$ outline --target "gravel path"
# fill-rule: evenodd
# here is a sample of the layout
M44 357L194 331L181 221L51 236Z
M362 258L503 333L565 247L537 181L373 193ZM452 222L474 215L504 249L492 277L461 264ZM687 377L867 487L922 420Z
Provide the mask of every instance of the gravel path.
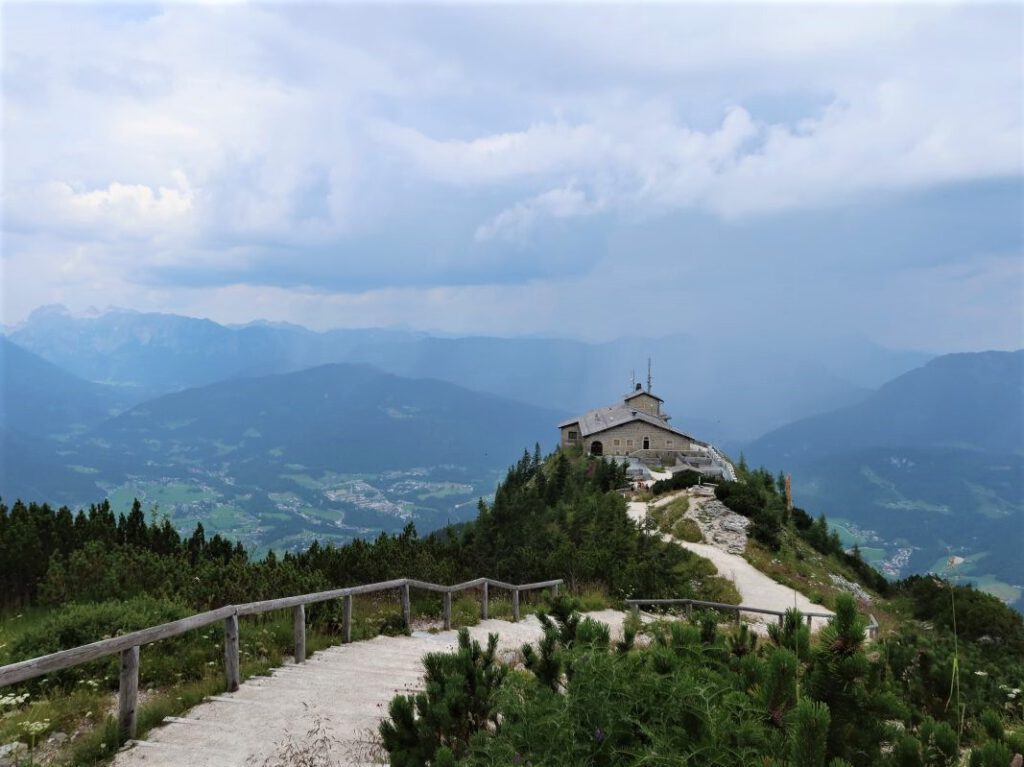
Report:
M326 733L338 741L331 747L332 763L343 765L386 764L373 747L377 727L394 695L420 689L423 675L422 659L425 654L453 649L457 643L457 631L438 633L416 632L410 637L382 637L329 648L312 655L304 664L289 664L274 670L269 676L253 677L242 684L238 692L217 696L149 732L144 741L134 741L113 759L114 767L260 767L279 764L274 760L292 735L301 739L319 718ZM485 644L489 633L499 633L499 654L507 659L515 655L524 643L535 642L543 635L538 620L532 615L517 623L495 620L484 621L469 630L473 638ZM624 613L610 610L588 614L609 625L613 638L621 637Z
M734 583L741 596L742 604L749 606L782 611L795 606L803 612L832 613L827 608L813 603L804 595L775 581L755 568L741 556L729 552L710 544L692 543L680 540L665 534L663 539L671 541L711 561L721 575ZM630 502L628 507L630 517L641 522L647 514L647 502ZM688 493L683 491L658 500L653 504L659 508ZM762 624L765 618L774 621L774 616L760 616L754 613L745 613L746 618ZM816 631L826 624L827 619L813 618L812 630ZM691 495L690 504L703 503L707 498Z

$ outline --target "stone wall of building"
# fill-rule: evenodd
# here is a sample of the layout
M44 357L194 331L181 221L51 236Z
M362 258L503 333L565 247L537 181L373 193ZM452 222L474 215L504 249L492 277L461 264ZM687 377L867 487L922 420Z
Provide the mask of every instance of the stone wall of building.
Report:
M692 450L692 444L688 439L672 432L644 422L636 421L615 427L584 438L581 443L585 452L592 452L591 448L593 441L601 441L604 455L626 455L644 448L643 438L649 438L648 450Z
M582 442L579 438L580 428L578 423L569 426L560 428L560 432L561 438L560 443L563 448L571 447L581 445ZM571 434L576 434L576 439L570 439Z
M625 403L628 407L660 417L660 403L658 399L645 392L643 392L627 398Z

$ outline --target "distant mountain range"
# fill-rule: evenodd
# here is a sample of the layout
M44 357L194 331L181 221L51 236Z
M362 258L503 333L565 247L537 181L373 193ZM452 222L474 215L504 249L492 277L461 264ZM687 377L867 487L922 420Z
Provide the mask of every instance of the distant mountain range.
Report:
M428 465L456 465L474 471L502 468L540 440L551 447L556 437L554 426L565 413L546 410L434 380L401 378L363 365L332 364L286 374L232 380L167 395L145 403L101 424L89 434L89 442L158 467L181 464L215 468L222 465L255 481L287 464L301 464L304 471L321 472L343 469L348 473L376 472L385 469L401 470Z
M210 530L225 533L256 546L297 547L315 538L344 540L399 529L410 520L427 530L475 516L477 499L490 493L502 471L539 440L548 451L556 436L554 425L567 414L468 390L446 382L402 378L360 365L327 365L287 374L235 379L158 397L111 418L104 418L108 389L81 381L5 341L14 351L5 357L5 374L17 380L20 368L31 374L33 387L14 386L5 398L5 412L16 417L19 429L1 423L0 494L9 501L17 497L78 505L110 497L119 510L136 498L167 513L184 529L200 521ZM83 413L100 422L90 427L82 417L80 426L46 439L58 414L45 404L63 395L67 414ZM45 427L34 429L30 414L40 413Z
M797 503L850 526L853 541L857 528L874 530L879 538L862 538L861 543L877 562L897 558L903 572L945 568L950 555L966 559L951 572L968 576L1023 608L1020 558L1024 540L1024 351L945 355L893 380L858 404L801 420L770 432L744 448L746 457L752 463L793 472Z
M38 436L64 435L85 430L97 424L126 407L128 399L116 389L84 380L28 351L4 337L0 338L0 426Z
M655 390L664 397L674 425L737 452L742 445L749 463L793 472L798 503L839 523L848 542L858 541L868 558L895 573L942 568L949 554L965 557L958 570L1013 602L1020 599L1019 553L1024 529L1024 352L949 355L930 360L925 354L888 350L853 339L828 347L787 352L770 346L716 344L697 333L590 344L559 339L444 338L400 330L349 330L318 333L292 325L259 323L234 328L188 317L115 311L83 319L53 306L39 311L0 342L3 396L0 400L0 492L7 500L17 497L81 504L106 496L123 509L137 496L186 527L198 522L257 546L288 547L397 529L412 519L424 530L474 516L477 497L489 494L503 469L535 441L550 448L561 417L615 401L629 384L629 370L643 380L648 356L653 357Z
M557 339L441 338L413 332L382 330L341 330L318 333L293 325L259 323L229 328L207 320L118 310L87 318L75 317L59 306L40 309L9 335L13 341L86 380L115 385L138 403L156 395L234 378L288 372L329 363L364 363L401 376L438 379L538 406L576 413L618 400L630 386L630 370L643 380L648 357L653 357L655 390L664 398L677 426L716 443L737 444L796 419L859 401L876 385L927 360L926 354L889 350L854 339L832 347L790 351L760 344L724 345L706 336L704 328L684 328L659 338L625 338L602 344ZM841 350L845 347L857 361L854 376L835 373L850 369Z

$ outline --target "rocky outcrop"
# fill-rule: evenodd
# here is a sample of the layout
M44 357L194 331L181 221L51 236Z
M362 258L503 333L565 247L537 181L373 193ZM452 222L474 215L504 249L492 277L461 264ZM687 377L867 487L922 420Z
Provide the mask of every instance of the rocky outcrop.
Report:
M693 520L700 529L705 541L731 554L741 554L745 551L747 540L747 528L750 523L748 519L736 513L715 498L704 499L692 498L690 508L685 516Z
M27 753L28 747L23 743L16 741L0 745L0 767L15 767L15 765L21 764Z
M860 584L853 582L838 574L829 574L830 579L837 588L852 594L857 600L869 604L872 602L872 598L863 588Z

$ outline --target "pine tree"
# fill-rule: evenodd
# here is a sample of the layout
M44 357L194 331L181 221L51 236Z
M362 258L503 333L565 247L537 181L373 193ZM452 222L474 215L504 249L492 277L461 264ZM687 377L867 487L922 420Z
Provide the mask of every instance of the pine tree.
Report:
M825 763L830 722L830 711L826 704L807 699L799 701L793 712L793 733L791 739L791 762L794 767L824 767Z
M424 658L425 676L425 691L412 696L396 696L389 706L389 718L380 724L379 731L391 764L397 767L417 767L428 764L452 764L465 753L470 739L475 733L497 726L493 695L506 677L507 667L496 661L498 635L490 634L486 650L470 638L468 630L464 628L459 631L459 647L454 653L431 653Z

